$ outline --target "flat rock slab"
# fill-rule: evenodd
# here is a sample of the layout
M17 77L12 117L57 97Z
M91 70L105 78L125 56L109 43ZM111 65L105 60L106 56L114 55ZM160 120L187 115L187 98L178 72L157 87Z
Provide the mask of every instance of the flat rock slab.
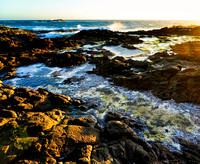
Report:
M65 137L72 140L76 143L80 143L93 144L98 143L100 139L99 132L97 129L89 127L86 127L74 125L69 125L67 128L67 137Z

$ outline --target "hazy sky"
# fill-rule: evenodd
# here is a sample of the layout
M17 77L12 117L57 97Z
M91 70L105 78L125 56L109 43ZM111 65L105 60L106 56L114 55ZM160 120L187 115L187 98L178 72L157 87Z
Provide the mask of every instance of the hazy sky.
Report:
M140 19L156 19L160 20L165 19L200 20L199 0L136 0L0 0L0 19L55 19L59 18L66 19L133 19L131 20Z

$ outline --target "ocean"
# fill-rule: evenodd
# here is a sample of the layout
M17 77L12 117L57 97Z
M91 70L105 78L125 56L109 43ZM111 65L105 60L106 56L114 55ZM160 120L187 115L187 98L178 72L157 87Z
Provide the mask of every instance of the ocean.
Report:
M98 29L107 29L115 31L128 31L147 30L156 29L168 26L181 25L200 25L200 21L178 20L66 20L62 22L58 21L40 20L0 20L0 25L3 25L8 26L13 28L17 28L33 30L38 31L48 31L48 33L45 33L41 36L49 38L63 36L67 36L76 33L81 30ZM66 32L56 31L59 30L77 30L74 32Z

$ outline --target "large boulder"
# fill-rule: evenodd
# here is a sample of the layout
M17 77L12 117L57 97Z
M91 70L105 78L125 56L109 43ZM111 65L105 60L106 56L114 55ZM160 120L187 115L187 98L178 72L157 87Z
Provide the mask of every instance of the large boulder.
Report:
M30 112L28 113L27 113L25 117L22 118L24 126L28 132L31 136L35 136L33 135L36 134L40 132L43 132L47 130L50 130L53 126L58 124L59 123L48 116L41 112Z
M163 88L161 88L162 90L163 91L159 90L156 92L155 93L156 95L162 98L162 92L166 92L165 93L166 98L171 98L178 102L191 102L196 104L200 104L199 94L200 92L200 85L199 81L200 77L200 70L198 69L188 68L190 69L186 69L178 73L169 80L167 87Z

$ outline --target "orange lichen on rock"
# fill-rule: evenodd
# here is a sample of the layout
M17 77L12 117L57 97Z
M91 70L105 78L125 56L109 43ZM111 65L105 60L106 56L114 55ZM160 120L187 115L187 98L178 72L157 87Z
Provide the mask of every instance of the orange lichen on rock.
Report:
M198 41L194 41L196 42L188 42L180 44L178 44L172 47L173 52L177 53L179 55L186 57L188 59L200 59L200 42Z
M76 143L83 143L90 144L94 144L98 142L99 142L99 132L98 130L94 128L81 126L73 125L69 125L67 128L67 138L72 140Z

